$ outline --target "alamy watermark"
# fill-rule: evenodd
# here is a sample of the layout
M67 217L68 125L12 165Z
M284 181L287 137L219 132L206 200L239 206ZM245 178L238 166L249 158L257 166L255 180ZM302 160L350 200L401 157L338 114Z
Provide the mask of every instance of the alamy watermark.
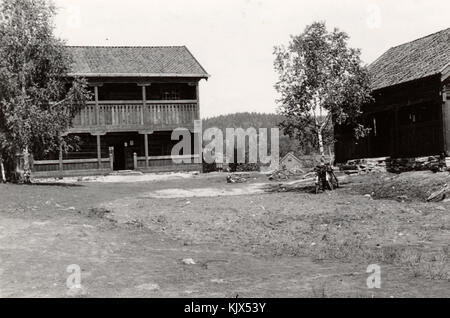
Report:
M370 274L366 280L367 288L372 289L376 288L377 289L381 288L381 269L380 265L375 264L371 264L366 268L366 273Z
M77 288L81 288L81 269L79 265L76 264L72 264L68 266L67 265L66 272L70 274L67 278L66 283L66 287L70 289Z
M201 121L197 119L194 123L193 138L191 138L191 130L184 128L176 128L172 133L171 139L179 141L172 149L171 154L173 162L177 164L186 163L202 163L202 157L204 162L211 164L216 163L221 164L240 163L261 164L270 166L271 169L279 169L279 128L271 128L269 133L269 129L263 128L258 129L251 127L247 129L239 128L226 128L224 133L221 129L214 127L203 130ZM204 142L207 144L203 147ZM192 146L192 139L194 143Z

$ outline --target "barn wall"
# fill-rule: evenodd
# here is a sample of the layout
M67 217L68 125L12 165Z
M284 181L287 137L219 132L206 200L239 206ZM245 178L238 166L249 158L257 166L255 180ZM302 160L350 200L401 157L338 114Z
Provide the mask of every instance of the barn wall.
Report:
M336 161L341 163L351 159L379 157L389 156L394 157L409 157L441 154L444 150L443 115L442 111L441 80L439 76L434 76L411 82L373 91L374 103L365 106L362 120L365 126L371 128L370 135L363 139L357 140L353 137L353 129L349 127L336 127L335 131L336 139L335 149L336 155Z
M446 156L450 157L450 80L448 80L446 85L444 86L443 103L443 116L444 130L445 150Z

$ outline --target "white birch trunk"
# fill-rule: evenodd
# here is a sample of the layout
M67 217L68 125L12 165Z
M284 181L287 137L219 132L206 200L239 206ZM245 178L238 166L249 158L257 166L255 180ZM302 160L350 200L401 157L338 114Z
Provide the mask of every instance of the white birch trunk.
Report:
M324 155L324 147L322 133L322 129L319 129L318 131L318 135L319 151L321 156L323 157Z
M1 174L0 176L1 180L0 181L4 183L6 182L5 170L2 157L0 157L0 170Z
M30 155L29 150L27 145L23 153L24 159L24 174L23 178L25 183L30 183L31 172L30 159Z

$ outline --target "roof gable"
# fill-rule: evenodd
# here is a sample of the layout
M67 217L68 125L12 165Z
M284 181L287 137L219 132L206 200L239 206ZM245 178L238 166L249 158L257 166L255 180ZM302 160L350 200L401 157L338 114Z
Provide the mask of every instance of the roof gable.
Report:
M72 55L73 59L72 71L69 75L88 77L116 77L120 76L135 77L193 77L206 78L210 76L185 46L137 47L79 46L68 46L69 51Z
M300 159L295 156L292 152L290 152L286 154L281 160L281 162L283 162L289 159L291 159L299 163L302 163Z
M450 28L444 30L410 42L391 48L369 66L369 70L372 82L372 87L374 90L438 74L440 74L450 61Z

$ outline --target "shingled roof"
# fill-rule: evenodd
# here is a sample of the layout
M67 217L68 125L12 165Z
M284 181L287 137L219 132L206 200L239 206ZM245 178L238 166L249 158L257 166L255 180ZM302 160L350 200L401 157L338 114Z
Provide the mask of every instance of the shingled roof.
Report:
M74 76L93 77L191 77L206 78L210 76L185 46L132 47L100 46L69 46L68 48L73 57L74 61L70 75Z
M446 66L450 63L450 28L441 31L395 47L391 48L368 67L372 78L372 87L374 90L414 80L441 73Z

